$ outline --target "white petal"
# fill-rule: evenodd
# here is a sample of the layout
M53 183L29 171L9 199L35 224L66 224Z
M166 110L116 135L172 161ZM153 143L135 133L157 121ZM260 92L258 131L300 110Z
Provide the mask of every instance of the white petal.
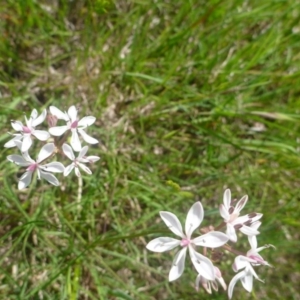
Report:
M219 207L220 214L222 218L226 221L229 221L230 217L230 215L224 204L221 204Z
M54 106L50 106L50 108L49 109L51 114L55 116L59 119L65 120L66 122L69 121L69 117L68 114L65 113L60 110Z
M250 264L252 260L249 258L243 255L238 255L235 259L233 264L232 267L235 272L236 272L241 269L251 266Z
M223 201L224 205L227 210L230 208L231 204L231 193L230 189L226 189L223 196Z
M90 144L97 144L98 142L99 141L94 138L90 136L82 129L78 129L78 131L81 135L82 137L85 141L86 142Z
M80 171L78 167L75 167L75 173L77 177L81 177L81 175Z
M257 239L255 235L250 235L249 237L248 235L248 240L250 244L251 248L252 249L256 249L257 247Z
M24 159L25 158L19 155L10 155L6 158L10 161L16 164L16 165L23 166L29 166L31 163Z
M59 186L59 182L57 178L52 174L47 172L45 172L41 170L40 169L40 174L41 178L43 178L51 184L57 186Z
M182 226L176 215L175 215L172 213L166 211L162 211L161 210L160 215L162 219L170 230L175 234L180 237L183 238L185 237L182 230Z
M50 135L47 131L37 130L33 130L35 131L31 134L34 135L38 140L42 141L46 141L50 136Z
M230 241L235 242L237 242L237 237L235 229L233 225L229 223L227 223L227 226L226 233L230 240Z
M38 155L37 162L38 163L42 162L44 160L50 156L55 150L55 146L54 143L49 143L45 145L44 145L40 151Z
M84 146L80 151L78 157L79 159L83 157L83 155L84 157L87 152L89 148L87 147L89 146Z
M243 208L246 204L248 200L248 196L246 195L242 197L238 202L235 207L234 211L237 213L239 213Z
M163 252L168 251L180 245L180 241L176 239L167 237L160 237L150 241L146 246L147 249L154 252Z
M14 129L14 130L19 131L23 131L23 126L22 122L18 121L11 121L11 124Z
M18 184L18 189L20 190L25 188L30 184L32 177L33 172L29 171L28 171L24 173L21 177Z
M35 109L33 109L31 115L30 114L30 119L34 120L35 119L37 118L38 114L37 110Z
M31 124L34 127L40 124L45 120L47 113L46 109L44 109L42 113L39 117L35 118L33 118L33 120Z
M19 141L19 143L22 139L23 137L22 135L18 135L16 136L12 139L10 140L6 143L4 145L5 148L9 148L16 147L16 143L14 142Z
M29 147L30 148L32 144L31 136L29 135L24 135L23 141L22 142L21 151L23 152L28 151Z
M91 125L95 122L96 118L92 116L87 116L83 118L78 122L78 126L81 126L86 127Z
M169 281L173 281L179 278L182 274L184 270L185 265L185 261L187 248L185 247L176 254L174 259L172 265L171 269L169 273Z
M51 162L42 166L39 167L45 171L50 172L60 173L64 172L65 169L63 164L59 162Z
M241 278L241 280L242 284L246 291L251 292L253 287L253 277L251 273L247 272L244 277Z
M74 168L74 164L73 163L69 165L65 168L64 175L64 176L68 176L73 169Z
M201 246L211 248L215 248L220 247L227 243L229 239L229 237L225 234L221 232L216 231L212 231L210 232L205 234L194 239L193 238L193 243L198 246Z
M75 158L75 156L73 151L71 147L67 144L63 144L63 148L62 146L64 154L71 160L73 161Z
M232 298L233 290L237 282L242 279L246 275L245 271L243 271L239 273L234 276L231 281L228 288L228 296L230 300Z
M185 224L185 232L187 237L190 238L194 230L199 227L203 219L204 215L202 204L198 201L191 207L187 215L186 221Z
M71 145L76 152L77 150L77 152L81 150L81 143L78 136L76 129L73 129L72 132L71 141Z
M99 160L101 158L97 156L87 156L89 157L84 157L82 162L94 163L95 162ZM81 159L78 160L81 161Z
M249 226L244 225L240 228L238 229L244 234L249 236L254 235L258 235L259 233L259 231L258 231L254 228L249 227Z
M77 110L75 106L74 105L72 106L68 109L68 114L70 119L72 123L77 120Z
M192 262L195 268L198 273L199 274L208 280L215 280L215 272L214 267L212 263L208 258L201 254L197 252L191 247L189 247L189 251Z
M64 134L69 128L68 126L64 125L65 126L61 126L53 127L49 128L49 133L54 136L60 136Z
M78 164L82 170L83 170L88 174L92 174L91 170L86 166L84 164L80 163L78 163Z

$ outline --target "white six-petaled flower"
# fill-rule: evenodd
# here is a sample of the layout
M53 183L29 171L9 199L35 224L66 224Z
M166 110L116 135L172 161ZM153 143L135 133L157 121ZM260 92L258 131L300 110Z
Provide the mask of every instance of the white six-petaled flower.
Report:
M97 156L86 156L86 154L88 150L88 146L83 147L79 153L77 158L76 158L72 149L68 144L63 144L63 150L64 154L73 162L70 165L65 168L64 175L65 176L69 175L69 174L75 167L75 172L76 176L80 177L81 175L79 168L79 167L88 174L92 174L91 170L83 163L93 163L101 159Z
M38 178L39 179L43 178L53 185L58 186L59 182L56 177L52 174L50 172L60 173L64 172L64 166L59 162L51 162L47 164L41 165L41 163L51 155L55 150L55 146L52 142L44 145L40 151L38 155L36 162L30 157L27 151L22 152L22 156L20 155L10 155L6 158L12 162L19 166L27 167L26 171L19 180L18 187L19 190L26 188L30 183L32 179L32 175L36 170ZM15 142L19 149L21 150L22 144L19 140Z
M208 280L215 280L215 270L211 261L206 257L195 250L195 246L201 246L211 248L219 247L225 244L228 240L228 236L221 232L213 231L193 239L192 236L193 232L199 227L203 219L204 213L202 205L198 200L190 209L187 215L185 226L185 233L184 233L180 222L177 217L173 213L165 211L160 211L160 216L169 229L176 235L180 237L180 240L168 237L159 237L149 242L146 247L153 252L164 252L172 249L178 246L182 247L175 256L169 275L169 282L177 279L183 274L187 249L189 250L189 254L193 264L199 274L200 274Z
M236 242L237 240L236 229L240 230L244 234L250 236L259 234L256 228L249 226L254 222L258 221L263 215L259 213L255 213L249 214L243 216L239 216L241 211L246 204L248 200L248 196L246 195L241 198L238 202L234 208L231 202L231 193L229 189L226 189L224 193L223 200L223 204L220 205L220 213L224 220L227 226L226 233L231 241Z
M22 142L21 147L22 152L28 151L32 144L32 136L34 136L38 139L42 141L46 141L51 135L46 131L40 130L36 130L35 127L40 124L45 120L47 113L46 108L42 113L42 114L38 116L38 112L34 108L28 120L25 116L26 125L19 121L11 121L11 124L14 129L20 133L13 134L14 138L7 142L3 147L9 148L16 147L16 142Z
M66 132L67 130L71 130L72 135L71 138L71 145L75 151L81 151L81 142L79 138L78 133L80 134L85 141L90 144L95 144L99 141L89 135L83 130L94 123L96 119L92 116L88 116L78 120L78 115L77 117L78 112L75 106L71 106L68 110L68 112L63 112L54 106L50 106L49 110L50 110L51 114L55 116L59 119L61 119L67 122L67 124L62 126L58 126L49 128L50 134L54 136L60 136Z

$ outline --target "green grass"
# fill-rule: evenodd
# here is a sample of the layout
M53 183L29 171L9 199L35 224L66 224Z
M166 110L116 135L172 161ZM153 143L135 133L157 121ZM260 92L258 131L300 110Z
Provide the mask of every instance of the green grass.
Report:
M195 273L188 268L177 282L168 284L168 274L174 253L151 253L144 247L149 240L162 234L171 236L157 214L162 210L172 211L183 221L190 206L197 200L202 201L206 214L203 225L217 225L221 220L218 213L224 190L228 187L236 199L248 193L250 199L243 211L264 213L258 245L273 244L277 248L264 250L262 255L274 268L258 268L257 273L266 283L255 281L252 294L248 294L238 283L233 299L300 299L298 284L300 276L299 255L299 181L300 159L299 155L300 109L300 4L293 0L248 1L236 0L214 1L115 1L88 0L68 1L0 0L0 128L2 145L9 139L7 132L12 132L10 119L22 120L36 107L39 111L53 104L63 110L74 104L80 109L80 116L93 115L98 119L89 132L101 142L90 151L102 159L92 166L93 176L83 176L80 206L78 210L78 183L75 175L65 178L60 175L61 186L56 188L43 182L33 183L27 191L17 191L17 179L23 173L5 159L16 150L1 148L0 177L0 261L1 265L0 280L1 299L71 299L141 299L227 299L223 290L211 296L194 290ZM220 266L227 284L234 275L230 265L234 257L227 253ZM248 251L247 239L243 238L236 244L239 249Z

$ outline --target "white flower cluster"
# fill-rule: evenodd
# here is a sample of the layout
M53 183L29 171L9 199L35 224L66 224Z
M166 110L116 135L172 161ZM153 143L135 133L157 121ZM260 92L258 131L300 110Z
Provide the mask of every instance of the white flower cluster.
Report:
M233 266L233 270L238 273L233 277L228 287L228 298L232 299L233 289L236 283L240 280L243 286L248 292L252 292L253 281L253 277L261 281L254 270L254 266L262 265L271 266L257 253L272 245L267 245L257 249L257 241L256 237L259 233L258 229L261 224L259 220L263 214L255 213L240 216L241 211L247 202L248 198L247 196L242 197L235 206L231 200L231 193L229 189L224 192L223 203L220 207L220 214L224 221L216 228L219 230L224 228L226 232L216 231L213 226L209 226L204 230L204 234L197 237L192 237L193 232L199 227L203 220L204 216L204 211L202 205L199 201L195 203L188 212L185 224L185 231L183 231L181 223L173 213L165 211L160 211L160 216L169 229L181 239L176 239L169 237L159 237L149 242L146 246L148 250L155 252L165 252L178 246L182 247L175 255L169 275L169 281L173 281L179 278L184 271L186 254L188 250L194 268L197 273L196 280L196 290L198 290L200 283L208 293L212 293L212 288L217 291L218 289L218 283L226 290L227 286L218 267L215 266L209 256L212 257L214 252L209 250L221 247L225 250L236 255ZM234 249L227 244L229 241L235 243L237 240L237 230L246 235L248 238L251 248L246 254ZM203 247L203 255L195 250L199 246Z
M38 179L44 179L53 185L58 186L60 181L51 173L63 173L66 177L74 168L76 176L81 177L79 168L89 174L93 173L84 163L93 163L101 159L97 156L85 156L88 150L88 146L82 147L79 134L86 143L93 144L99 143L96 139L88 135L84 130L95 122L95 117L88 116L78 120L78 112L75 106L71 106L66 113L53 106L50 105L48 117L46 108L39 116L36 109L33 110L28 120L25 116L25 125L19 121L11 121L11 125L17 133L12 134L14 137L3 146L7 148L17 147L21 151L21 155L9 155L7 159L19 166L26 167L26 172L19 178L18 189L24 189L30 184L34 172L36 172ZM28 153L35 139L45 142L50 138L50 135L57 137L64 136L60 138L54 138L54 143L47 143L41 149L36 160L33 160ZM57 155L59 153L71 159L72 163L66 167L60 162L52 162L44 164L44 161ZM44 122L47 117L49 127L49 131L41 130L37 130L36 127ZM63 142L68 139L68 133L71 133L71 146ZM60 126L56 126L58 120L63 120L67 124ZM75 157L73 150L79 152L78 157Z

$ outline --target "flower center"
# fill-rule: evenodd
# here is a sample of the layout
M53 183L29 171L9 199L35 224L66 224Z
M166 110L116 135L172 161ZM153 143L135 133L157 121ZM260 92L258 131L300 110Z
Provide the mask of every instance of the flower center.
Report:
M30 165L27 169L28 171L32 171L32 172L36 170L38 166L38 164L36 163L34 163Z
M25 126L23 126L23 132L26 133L31 133L31 129L29 127Z
M77 128L78 124L78 120L75 120L71 125L71 129L73 129Z
M180 244L182 247L186 247L192 242L187 238L183 238Z

